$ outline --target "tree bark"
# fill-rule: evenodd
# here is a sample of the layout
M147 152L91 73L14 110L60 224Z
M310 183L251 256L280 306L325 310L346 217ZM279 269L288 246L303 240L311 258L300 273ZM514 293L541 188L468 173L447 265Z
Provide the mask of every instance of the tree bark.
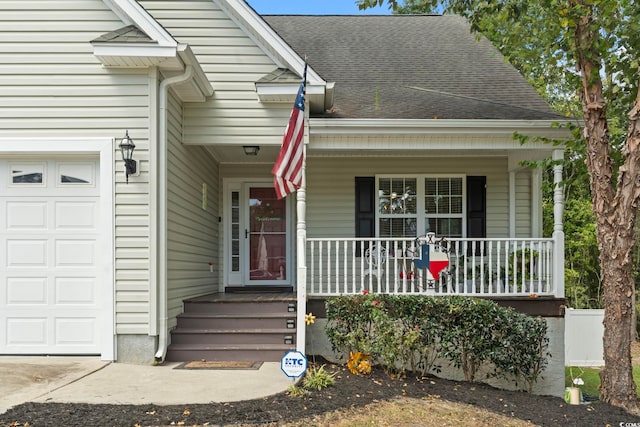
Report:
M632 341L630 332L635 326L635 301L633 265L633 250L635 242L635 226L638 202L640 198L640 93L629 115L630 120L624 152L625 162L619 171L617 187L617 191L608 208L602 205L607 200L594 194L594 200L599 199L596 209L597 236L600 249L600 261L602 272L604 305L605 309L604 325L605 331L603 340L605 367L600 374L601 380L601 401L625 408L629 412L640 413L640 408L636 394L636 385L632 377L631 346ZM594 177L598 178L598 164L594 163Z
M592 14L586 14L578 21L576 29L577 65L583 82L582 101L587 149L586 163L589 171L598 245L600 250L600 261L605 312L603 341L605 367L601 372L600 396L602 401L623 408L632 413L640 413L640 409L632 373L630 332L632 325L634 305L634 284L632 254L635 241L634 232L640 188L640 96L636 101L631 112L626 144L624 151L625 161L618 174L617 192L613 182L613 165L602 82L599 76L601 58L596 48L599 27L593 22L593 11L588 5L582 4L582 10L589 10Z

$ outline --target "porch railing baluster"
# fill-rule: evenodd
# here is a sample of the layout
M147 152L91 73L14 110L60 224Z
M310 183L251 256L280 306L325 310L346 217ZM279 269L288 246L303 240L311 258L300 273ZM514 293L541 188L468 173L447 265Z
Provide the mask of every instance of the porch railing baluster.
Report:
M451 238L444 241L442 250L449 253L449 267L440 273L440 278L431 285L426 280L426 271L414 267L412 257L420 257L421 248L413 248L414 238L383 239L379 238L308 238L308 294L314 295L360 294L364 288L377 293L431 294L442 295L453 294L495 296L554 295L555 287L553 281L554 241L548 238L495 238Z

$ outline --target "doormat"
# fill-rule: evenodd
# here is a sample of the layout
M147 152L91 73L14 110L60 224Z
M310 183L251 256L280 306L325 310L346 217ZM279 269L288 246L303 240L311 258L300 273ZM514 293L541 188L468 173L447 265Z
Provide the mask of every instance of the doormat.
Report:
M257 370L262 366L263 362L247 361L191 361L182 363L173 369L196 369L205 370Z

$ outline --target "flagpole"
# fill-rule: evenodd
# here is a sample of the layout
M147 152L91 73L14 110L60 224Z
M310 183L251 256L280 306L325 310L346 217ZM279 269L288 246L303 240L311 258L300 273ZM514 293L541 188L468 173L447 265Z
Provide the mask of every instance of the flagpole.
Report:
M306 149L309 137L308 125L309 112L308 103L305 96L303 143L302 146L303 154L303 158L301 170L302 177L301 186L296 192L297 230L297 284L296 289L297 295L296 350L306 355L306 326L305 321L307 294L307 277L306 254Z

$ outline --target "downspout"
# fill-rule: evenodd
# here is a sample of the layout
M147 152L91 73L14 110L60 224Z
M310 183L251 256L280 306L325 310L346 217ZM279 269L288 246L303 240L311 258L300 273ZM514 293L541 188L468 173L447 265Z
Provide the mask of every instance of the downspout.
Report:
M192 65L186 65L185 72L180 75L164 79L160 84L159 89L158 123L159 127L158 134L158 193L157 197L158 203L158 237L157 241L158 247L158 283L158 311L159 321L157 350L155 356L156 363L163 361L166 355L168 337L167 280L167 163L167 115L168 91L171 86L182 83L192 78L194 73Z

